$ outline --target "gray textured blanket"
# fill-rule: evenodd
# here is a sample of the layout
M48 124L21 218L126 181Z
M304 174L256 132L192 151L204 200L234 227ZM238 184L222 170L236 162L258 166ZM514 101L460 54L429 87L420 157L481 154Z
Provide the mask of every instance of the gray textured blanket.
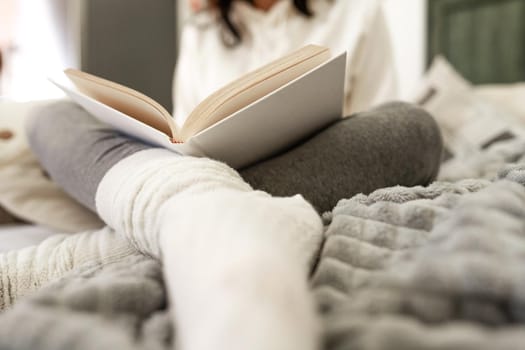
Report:
M325 216L327 226L325 243L312 278L312 286L317 299L324 327L324 348L332 349L520 349L525 341L525 249L525 141L517 140L498 144L467 159L456 159L443 167L442 180L428 187L381 189L368 196L360 195L340 202L333 212ZM171 331L160 264L151 258L136 255L119 262L103 266L85 266L25 299L0 315L0 349L166 349L171 347L176 336ZM467 176L475 179L457 181Z

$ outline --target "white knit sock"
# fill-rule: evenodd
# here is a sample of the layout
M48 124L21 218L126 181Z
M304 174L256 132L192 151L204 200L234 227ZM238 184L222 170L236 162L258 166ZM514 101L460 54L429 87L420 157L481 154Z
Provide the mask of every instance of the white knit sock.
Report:
M168 151L152 149L138 152L116 164L106 175L98 187L96 202L99 215L142 252L161 258L177 325L177 338L182 349L246 350L314 349L318 335L315 311L307 283L309 265L319 248L322 237L322 223L314 209L300 196L288 198L274 198L265 193L253 191L234 170L222 163L203 158L175 157Z
M307 283L309 264L319 247L322 229L320 219L308 203L300 196L289 198L273 198L261 192L238 192L227 190L209 194L174 198L167 204L163 220L161 240L164 254L165 274L176 316L179 346L183 349L198 350L212 349L237 350L263 350L316 349L319 335L313 302Z

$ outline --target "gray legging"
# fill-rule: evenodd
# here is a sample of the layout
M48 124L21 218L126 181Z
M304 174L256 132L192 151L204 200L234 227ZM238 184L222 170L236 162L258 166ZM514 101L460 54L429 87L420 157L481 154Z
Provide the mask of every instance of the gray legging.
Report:
M320 211L331 210L340 198L348 198L359 193L368 193L379 188L397 185L411 186L428 184L436 177L440 164L442 149L442 138L437 125L432 117L422 109L405 103L390 103L368 111L338 121L294 147L276 156L239 170L242 177L256 189L264 190L275 196L287 196L300 193ZM72 102L62 101L38 109L33 114L28 126L28 134L30 146L50 176L71 195L88 208L95 210L95 196L98 185L105 174L114 164L138 151L153 147L119 133L96 120L84 110Z

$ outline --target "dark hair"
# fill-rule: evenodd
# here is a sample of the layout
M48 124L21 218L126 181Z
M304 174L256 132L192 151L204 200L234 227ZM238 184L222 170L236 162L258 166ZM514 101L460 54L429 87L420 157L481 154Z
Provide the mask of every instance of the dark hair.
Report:
M216 0L216 6L219 8L220 18L227 32L229 39L225 36L223 36L223 40L227 46L234 46L238 44L242 41L242 34L237 24L232 22L230 15L231 8L232 2L237 0ZM309 0L289 0L292 1L296 9L303 15L307 17L311 17L313 15L309 8L308 3ZM240 0L243 1L247 1L253 4L253 0Z

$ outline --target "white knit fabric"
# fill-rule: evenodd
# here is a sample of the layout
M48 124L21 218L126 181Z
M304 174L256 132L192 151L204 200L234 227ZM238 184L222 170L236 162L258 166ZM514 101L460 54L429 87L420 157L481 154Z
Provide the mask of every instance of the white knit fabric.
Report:
M96 203L97 211L102 219L110 226L123 235L135 246L137 250L148 255L160 258L161 252L159 239L162 211L167 200L185 193L195 194L212 192L216 190L228 188L243 192L252 191L251 187L243 181L236 171L222 163L203 158L185 157L180 157L169 151L162 149L148 149L137 153L122 160L109 170L99 185L96 196ZM194 218L198 220L200 216L200 210L195 208Z
M74 269L87 263L100 264L107 264L118 260L136 251L127 240L123 239L108 227L97 231L89 231L72 235L68 234L61 234L50 237L37 246L32 246L21 250L8 252L0 255L0 310L10 306L20 298L40 288L46 284L63 276Z
M226 350L247 349L314 349L318 333L313 303L307 284L309 265L318 251L322 237L322 224L317 212L300 196L285 198L275 198L265 193L252 190L235 171L222 163L203 158L177 157L168 151L152 149L139 152L115 165L105 176L98 188L96 202L101 217L120 234L124 235L138 250L162 259L171 303L176 314L178 346L182 349L222 349Z
M313 305L307 283L308 265L320 245L321 223L314 211L300 196L289 198L273 198L261 192L242 192L231 190L224 190L206 194L188 194L173 198L166 206L163 223L161 227L166 277L178 324L178 341L182 349L266 350L315 349L318 332ZM199 219L195 219L195 212L199 213Z

